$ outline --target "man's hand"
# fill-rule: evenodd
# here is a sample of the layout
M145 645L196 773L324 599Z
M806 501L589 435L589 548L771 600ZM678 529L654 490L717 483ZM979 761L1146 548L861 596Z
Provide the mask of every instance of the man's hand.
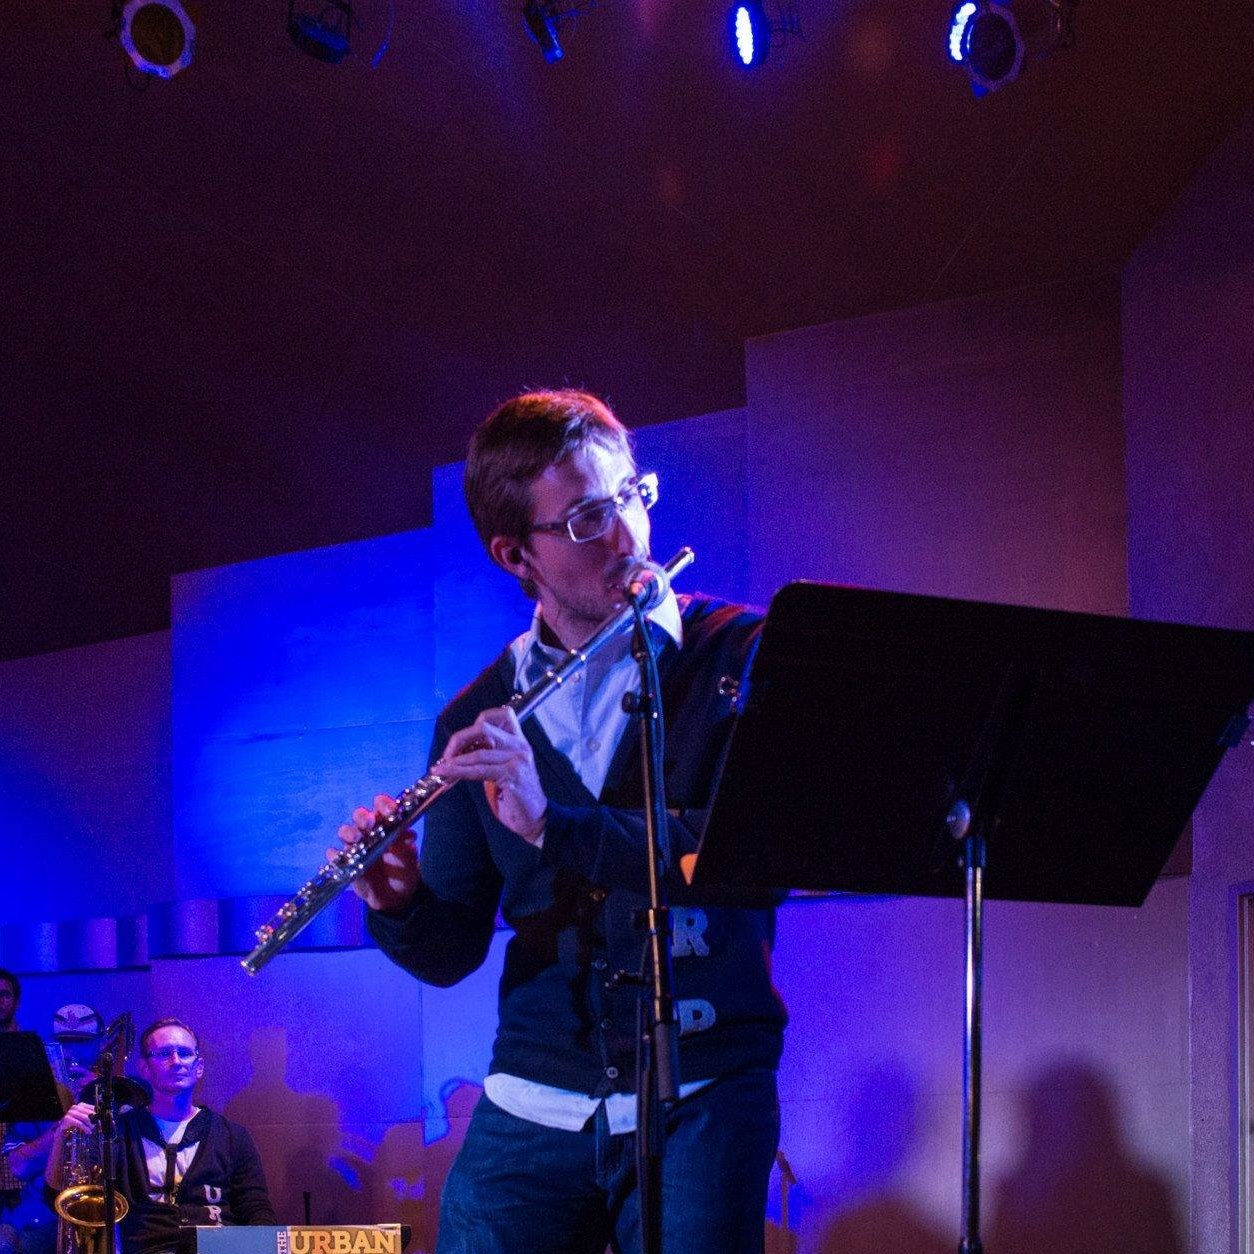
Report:
M58 1127L57 1131L67 1131L74 1130L91 1133L97 1129L94 1120L95 1110L94 1106L86 1102L77 1102L71 1106L62 1119Z
M45 1182L50 1188L58 1191L65 1186L62 1169L66 1159L65 1144L66 1138L71 1132L95 1133L97 1129L93 1120L95 1112L94 1106L85 1102L79 1102L72 1105L54 1128L44 1176Z
M385 912L397 912L407 905L416 891L421 877L414 832L407 830L393 840L385 851L352 885L353 891L372 909ZM338 836L344 845L352 845L381 819L389 817L396 812L397 802L386 794L374 798L374 810L359 806L353 813L351 823L342 825L338 830ZM332 858L337 850L327 850L328 859Z
M470 726L451 736L441 760L433 769L444 778L483 781L489 805L497 819L510 830L530 843L538 843L544 832L547 800L539 779L531 746L523 734L515 712L508 706L486 709Z

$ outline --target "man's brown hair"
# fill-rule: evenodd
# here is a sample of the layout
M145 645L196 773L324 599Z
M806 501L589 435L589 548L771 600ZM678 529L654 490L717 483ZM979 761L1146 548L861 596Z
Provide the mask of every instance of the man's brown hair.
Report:
M465 495L476 530L486 547L494 536L526 538L532 522L531 482L548 468L561 463L580 448L590 444L625 453L634 463L631 436L605 403L593 395L580 390L566 389L523 393L500 406L477 428L470 442L465 471ZM524 582L524 590L532 597L536 592Z
M167 1027L177 1027L183 1029L191 1036L199 1052L199 1041L196 1033L186 1022L174 1017L165 1017L157 1020L144 1029L139 1038L139 1048L141 1055L146 1056L148 1044L152 1036L160 1029Z

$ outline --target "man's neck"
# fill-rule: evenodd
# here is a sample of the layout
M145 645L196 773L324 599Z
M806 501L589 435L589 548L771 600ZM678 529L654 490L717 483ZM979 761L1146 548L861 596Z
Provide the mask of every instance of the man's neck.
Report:
M568 651L577 648L589 639L601 624L575 618L570 619L562 618L556 626L550 623L541 612L539 636L540 642L549 647Z
M190 1118L195 1112L196 1108L191 1091L173 1094L155 1093L149 1109L154 1117L171 1122L181 1122Z

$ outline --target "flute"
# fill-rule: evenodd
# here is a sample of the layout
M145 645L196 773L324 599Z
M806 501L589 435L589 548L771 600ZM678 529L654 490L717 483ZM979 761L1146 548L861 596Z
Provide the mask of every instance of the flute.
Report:
M354 843L334 852L318 871L256 933L257 945L240 963L250 975L255 975L328 905L366 871L389 846L457 782L432 771L399 793L396 812L379 820ZM630 603L607 619L582 645L572 649L525 692L515 694L508 703L521 721L531 715L541 703L587 664L589 658L631 624L635 613ZM694 561L695 554L685 546L662 568L667 584Z

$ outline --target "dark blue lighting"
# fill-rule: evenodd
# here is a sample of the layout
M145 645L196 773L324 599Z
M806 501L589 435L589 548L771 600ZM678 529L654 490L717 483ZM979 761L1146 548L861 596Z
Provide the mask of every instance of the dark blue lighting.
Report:
M564 54L557 33L561 18L555 4L542 3L538 0L529 0L523 11L524 22L530 34L540 48L546 60L552 63L563 58Z
M746 69L756 68L765 62L771 45L771 24L761 0L742 0L744 2L733 5L728 16L728 36L733 55L739 65Z

